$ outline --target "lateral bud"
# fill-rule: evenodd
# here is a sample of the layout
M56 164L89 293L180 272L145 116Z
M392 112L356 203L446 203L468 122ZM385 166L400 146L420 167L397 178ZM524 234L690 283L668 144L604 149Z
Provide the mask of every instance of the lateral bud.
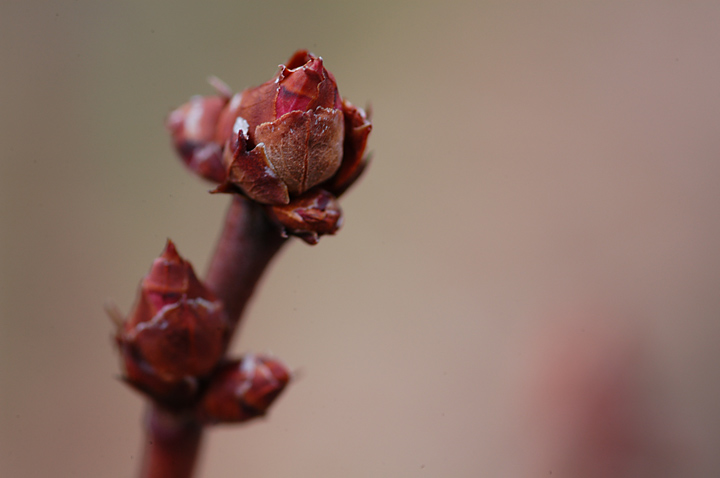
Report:
M216 88L218 94L211 96L194 96L185 104L170 113L167 119L166 124L171 134L173 144L177 152L189 169L205 179L218 183L223 182L226 178L227 172L222 160L222 153L223 143L216 141L216 131L221 114L227 106L231 94L228 87L217 78L210 78L210 84Z
M136 388L146 393L158 401L188 399L196 391L198 378L208 375L222 358L229 330L229 326L222 303L197 279L191 265L178 254L173 243L169 240L165 249L142 282L139 299L134 311L118 330L116 339L123 361L125 380Z
M200 402L197 411L200 418L207 423L236 423L243 422L265 415L271 405L284 389L290 380L290 374L287 369L280 361L263 355L247 354L241 359L228 362L219 366L210 378L207 389Z
M295 235L312 245L317 244L321 235L334 234L342 224L342 212L338 202L332 194L322 189L314 189L294 199L288 205L280 205L266 206L266 210L269 216L281 225L285 235Z

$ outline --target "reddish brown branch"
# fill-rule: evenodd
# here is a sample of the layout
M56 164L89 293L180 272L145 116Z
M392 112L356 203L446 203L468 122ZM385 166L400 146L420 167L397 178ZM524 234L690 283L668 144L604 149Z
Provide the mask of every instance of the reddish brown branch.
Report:
M192 476L202 437L202 426L194 419L166 411L154 405L147 409L144 454L140 473L140 477L151 478L188 478Z
M233 199L227 214L224 228L219 239L206 276L205 283L223 302L228 316L235 326L239 321L243 310L265 268L276 253L287 240L281 236L279 227L270 222L259 204L248 200L238 195L233 195Z
M207 274L206 285L222 300L234 329L238 325L244 308L251 296L265 268L286 240L281 235L278 227L270 222L259 204L247 200L234 194L231 204ZM166 410L153 403L148 410L143 462L140 478L191 478L202 437L203 426L194 416Z

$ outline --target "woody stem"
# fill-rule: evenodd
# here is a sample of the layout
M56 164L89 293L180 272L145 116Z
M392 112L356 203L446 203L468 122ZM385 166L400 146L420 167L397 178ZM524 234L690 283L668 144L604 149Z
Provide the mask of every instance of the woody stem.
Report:
M233 195L233 199L227 214L224 228L218 242L208 270L205 282L207 287L211 290L223 301L225 309L235 329L238 325L244 308L251 296L263 272L271 260L286 241L281 235L278 227L269 221L261 206L238 195Z
M243 311L267 265L287 240L280 235L279 229L267 219L260 205L234 194L226 217L224 227L211 260L205 283L223 302L233 329L237 328ZM192 476L202 437L203 426L190 414L169 411L151 403L147 413L143 464L139 478L188 478Z
M145 432L144 453L140 473L140 478L191 478L200 446L202 435L202 425L192 417L168 411L153 404L148 408L145 420Z

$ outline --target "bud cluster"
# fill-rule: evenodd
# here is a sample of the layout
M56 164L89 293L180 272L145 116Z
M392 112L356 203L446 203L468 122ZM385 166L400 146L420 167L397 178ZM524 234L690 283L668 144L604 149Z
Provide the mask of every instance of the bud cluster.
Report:
M283 364L271 358L251 355L237 361L227 361L224 357L232 328L221 301L197 278L190 263L180 256L172 242L168 241L163 253L154 261L150 271L142 282L138 301L132 314L118 326L115 337L120 352L123 369L123 380L158 403L168 408L192 410L203 420L214 423L244 421L263 414L289 381L290 376Z
M233 95L227 86L215 82L217 95L203 97L197 96L170 114L167 124L177 151L188 167L197 174L218 184L215 192L236 192L263 205L269 216L282 226L284 233L298 236L314 245L321 235L335 233L341 225L341 210L336 200L359 176L369 160L364 154L368 136L372 128L368 114L340 97L334 76L324 68L322 59L300 49L267 83Z

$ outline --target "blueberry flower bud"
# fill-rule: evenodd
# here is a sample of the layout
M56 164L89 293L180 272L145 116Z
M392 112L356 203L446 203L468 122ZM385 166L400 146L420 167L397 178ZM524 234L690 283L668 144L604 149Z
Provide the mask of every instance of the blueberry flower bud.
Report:
M232 133L238 137L237 142L233 145L229 181L239 187L250 197L258 202L275 204L288 203L290 195L298 195L331 178L339 168L342 160L345 123L342 110L342 104L334 77L324 68L322 59L300 50L290 60L287 65L282 65L277 75L265 84L246 90L242 95ZM257 175L258 165L268 172L261 175ZM258 180L269 185L262 188L256 186Z
M282 226L284 235L291 234L297 236L312 245L317 243L320 235L333 234L338 230L342 223L342 213L338 202L333 195L322 189L316 188L298 197L292 199L288 205L266 206L268 215Z
M126 381L158 399L184 383L194 383L196 378L209 374L222 358L229 328L222 304L196 277L191 265L178 254L173 243L169 241L161 256L155 260L150 271L142 282L139 300L133 313L119 329L116 338L123 359Z
M328 214L319 220L302 220L299 228L295 212L292 226L285 220L290 212L298 209L294 204L307 202L311 191L322 190L336 199L352 185L366 167L369 158L364 155L368 136L372 128L369 115L340 96L335 78L324 66L322 59L304 50L298 50L270 81L232 96L226 86L215 87L220 94L210 97L197 97L171 114L168 122L176 147L188 166L202 176L220 184L214 192L237 192L265 206L282 208L269 215L279 222L287 234L297 235L314 244L320 235L336 232L340 218L340 210L333 202ZM329 210L322 206L317 210Z
M189 169L204 178L218 183L224 181L227 175L226 168L222 160L222 144L218 143L215 139L218 124L221 114L229 102L229 90L218 85L221 94L206 97L194 96L189 102L170 113L167 122L175 148Z
M282 363L274 359L260 355L248 354L240 360L228 362L218 367L214 374L210 377L208 387L199 404L197 412L204 421L211 423L222 423L243 422L265 414L273 402L283 390L290 379L290 374Z

